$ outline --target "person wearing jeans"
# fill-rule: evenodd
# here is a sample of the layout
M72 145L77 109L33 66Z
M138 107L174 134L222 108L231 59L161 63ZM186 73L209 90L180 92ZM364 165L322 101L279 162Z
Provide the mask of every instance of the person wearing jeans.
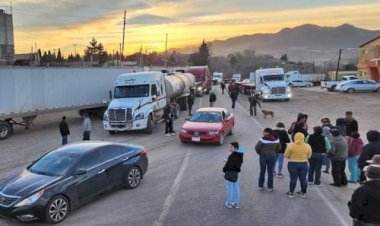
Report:
M349 138L348 143L348 167L351 175L350 178L349 183L357 183L359 180L359 175L360 173L358 164L358 160L363 148L364 144L361 138L359 133L355 131L355 132L352 133L352 137Z
M290 143L290 140L286 130L285 127L284 123L280 122L278 123L277 123L276 127L273 131L274 136L278 138L280 140L281 148L278 154L277 155L276 161L278 165L277 177L283 177L282 171L283 167L284 154L287 144ZM276 172L276 170L273 171Z
M309 161L310 166L308 176L308 180L309 184L320 185L321 182L320 182L322 167L326 154L326 152L330 150L331 146L329 141L326 137L322 135L323 130L321 126L317 126L313 128L314 132L313 134L307 136L305 140L305 142L309 144L311 146L312 150L312 155Z
M271 128L265 128L263 133L263 137L259 140L255 147L256 152L259 156L260 164L260 174L258 184L260 190L264 189L265 175L266 171L268 171L268 179L267 184L269 191L273 191L273 172L275 164L276 158L276 154L280 151L281 147L279 139L273 136L273 132Z
M332 164L332 174L334 183L332 183L329 185L338 187L347 185L347 180L345 172L346 160L348 156L348 146L346 141L344 137L343 137L338 129L332 129L331 132L332 136L331 141L331 148L328 154L331 160Z
M310 159L312 153L310 145L304 142L304 138L305 140L304 134L299 132L295 134L294 138L295 142L288 144L284 155L288 160L288 168L290 176L289 190L286 195L290 198L294 198L294 193L296 186L298 178L301 184L301 191L295 193L302 197L306 197L307 189L307 182L306 178L308 170L308 159Z
M241 168L241 166L243 162L243 156L244 156L243 152L239 152L239 143L237 142L231 142L230 145L229 150L230 154L223 169L224 174L228 171L234 171L238 173L238 176L237 181L230 181L226 179L226 202L225 204L227 208L239 208L240 202L240 193L239 180Z

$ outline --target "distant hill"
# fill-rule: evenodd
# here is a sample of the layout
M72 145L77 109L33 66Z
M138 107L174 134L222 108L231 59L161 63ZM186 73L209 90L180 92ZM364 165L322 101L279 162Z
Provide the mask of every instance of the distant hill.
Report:
M340 48L344 49L342 58L357 58L358 49L353 49L345 50L348 48L355 48L380 34L380 30L375 31L358 28L346 23L337 27L324 27L310 24L306 24L292 28L286 28L276 33L270 34L260 34L246 35L235 37L225 40L218 40L207 43L211 46L212 55L226 55L237 51L241 51L254 47L257 53L270 54L278 57L286 53L291 61L327 61L336 56Z

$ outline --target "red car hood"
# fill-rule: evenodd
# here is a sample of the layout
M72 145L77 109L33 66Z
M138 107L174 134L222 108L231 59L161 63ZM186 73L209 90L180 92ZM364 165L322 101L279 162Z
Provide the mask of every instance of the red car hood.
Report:
M191 131L214 131L221 130L222 128L222 123L212 123L198 122L194 122L186 121L182 127L182 129L183 129Z

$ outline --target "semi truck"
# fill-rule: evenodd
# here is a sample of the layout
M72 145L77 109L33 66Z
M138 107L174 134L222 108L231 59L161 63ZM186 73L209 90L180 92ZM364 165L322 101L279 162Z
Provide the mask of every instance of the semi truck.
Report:
M142 130L151 135L155 123L161 122L163 119L164 108L168 102L175 101L178 110L187 110L187 97L192 94L196 80L193 74L187 73L180 73L176 72L167 74L160 72L141 72L139 73L131 73L119 75L115 81L114 88L113 99L108 106L103 118L103 127L111 134L121 131L129 131Z
M224 77L222 72L213 72L212 81L214 85L220 84L223 80Z
M28 129L32 124L34 119L39 115L72 110L76 110L81 113L87 112L91 114L97 114L102 116L110 99L109 93L113 86L115 80L119 74L140 70L137 68L0 68L0 140L8 138L13 132L13 126L22 126Z
M255 88L256 92L260 93L263 101L268 100L276 100L280 99L288 101L292 98L292 93L291 89L287 84L285 77L283 68L268 68L266 69L260 69L256 70L254 74L255 80Z
M196 96L203 96L204 93L208 94L211 90L211 75L209 67L207 65L205 66L190 66L187 72L193 74L195 77L196 83L196 87L195 92Z

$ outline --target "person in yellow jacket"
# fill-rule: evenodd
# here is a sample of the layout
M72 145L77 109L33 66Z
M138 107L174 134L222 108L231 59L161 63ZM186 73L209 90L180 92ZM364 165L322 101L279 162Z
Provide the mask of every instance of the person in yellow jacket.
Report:
M294 139L294 143L288 144L284 155L288 160L288 169L290 176L290 189L287 194L289 198L294 198L294 192L297 182L297 178L299 178L301 186L301 191L295 193L304 199L306 197L307 189L307 179L306 179L308 171L308 159L310 159L312 152L310 145L304 142L305 137L304 134L299 132L295 134Z

